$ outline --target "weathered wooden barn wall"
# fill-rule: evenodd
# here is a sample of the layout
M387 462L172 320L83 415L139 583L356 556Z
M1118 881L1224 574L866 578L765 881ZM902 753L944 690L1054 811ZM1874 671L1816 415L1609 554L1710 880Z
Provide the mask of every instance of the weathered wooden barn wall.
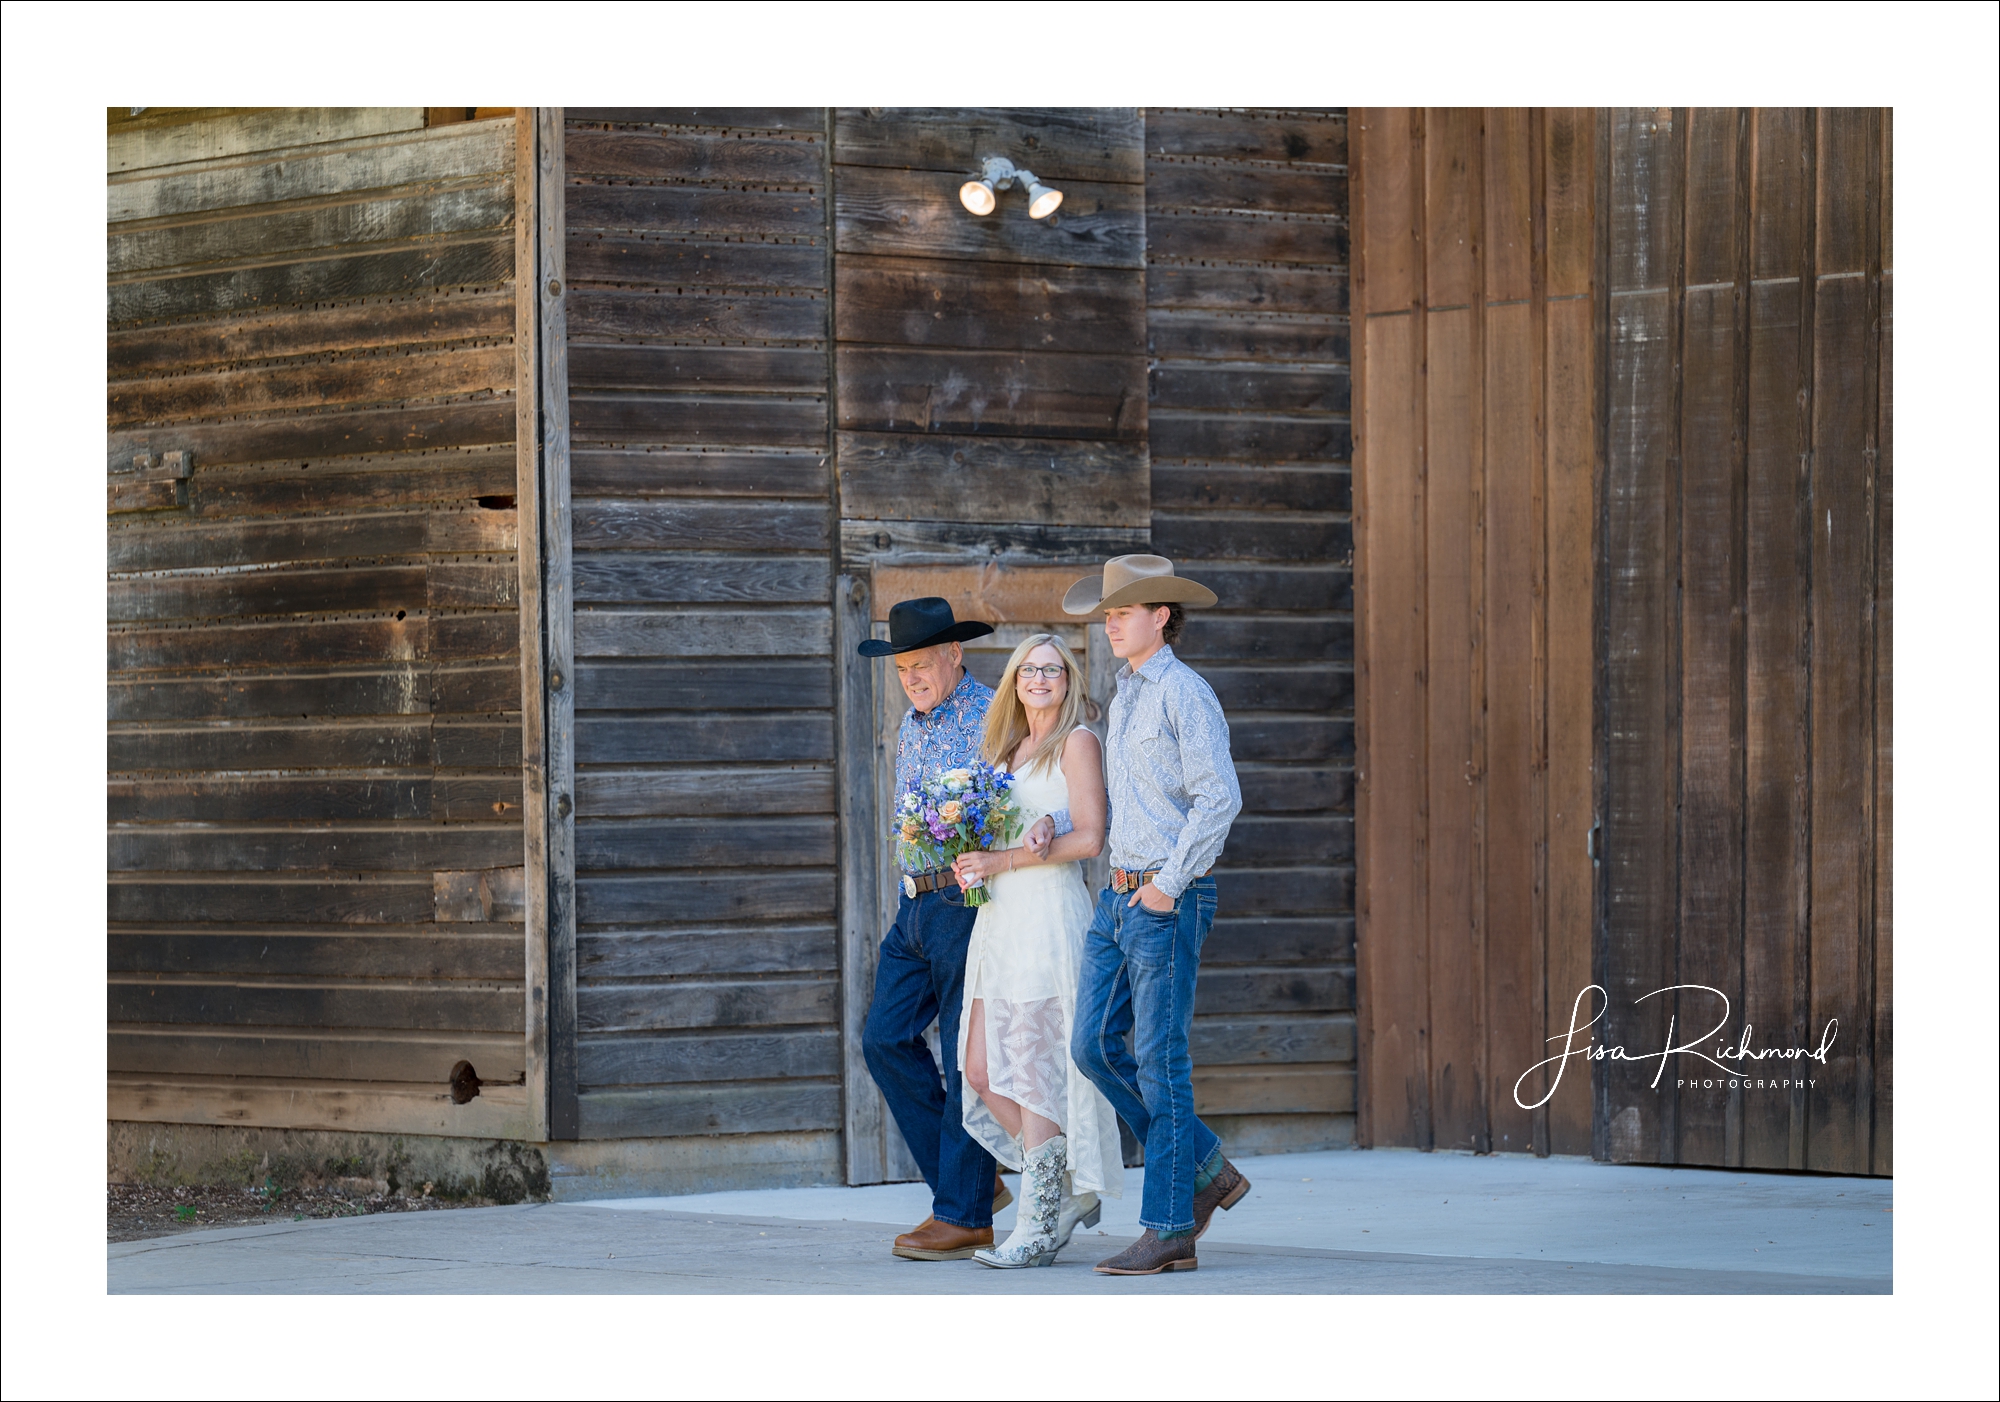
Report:
M1354 853L1352 543L1350 512L1347 117L1344 110L1288 111L1149 109L1146 114L1146 298L1153 547L1217 589L1219 608L1191 614L1179 654L1214 686L1227 712L1244 803L1216 872L1221 910L1204 950L1193 1031L1197 1109L1238 1153L1350 1144L1354 1106Z
M509 117L429 131L421 108L157 114L113 126L108 149L109 1118L522 1138L530 1131L525 1075L522 797L515 511L516 123ZM461 1059L486 1083L467 1104L453 1104L446 1083Z
M829 429L829 146L823 109L568 109L564 143L575 658L576 913L574 1119L560 1111L566 1087L552 1080L552 1120L558 1138L627 1139L715 1136L716 1164L766 1153L742 1137L795 1136L784 1154L837 1179L842 1096L837 972Z
M1588 1152L1592 1141L1588 1079L1573 1063L1551 1101L1531 1112L1515 1102L1516 1081L1567 1026L1574 997L1591 982L1592 640L1595 278L1595 126L1589 109L1367 109L1354 115L1355 297L1360 324L1356 462L1360 874L1361 1137L1364 1143L1483 1151ZM1542 1100L1549 1082L1540 1075L1521 1083L1521 1101Z
M1728 998L1728 1024L1707 1042L1735 1044L1747 1024L1751 1048L1820 1047L1830 1020L1838 1023L1826 1064L1807 1067L1808 1088L1679 1086L1696 1068L1671 1068L1657 1091L1643 1066L1601 1063L1597 1080L1596 1153L1615 1160L1888 1174L1891 1170L1890 853L1890 119L1886 110L1644 109L1603 113L1606 453L1602 527L1604 898L1595 967L1611 998L1603 1038L1637 1048L1663 1046L1671 1017L1679 1041L1724 1021L1722 999L1699 989L1638 1001L1651 990L1696 983ZM1754 1076L1798 1080L1799 1062L1751 1064Z
M1362 1142L1850 1172L1890 1172L1890 120L1882 111L1367 110L1352 122L1355 345L1348 338L1348 119L1341 110L534 109L536 132L493 109L115 109L109 154L110 1112L112 1119L567 1140L582 1164L674 1164L679 1181L912 1177L858 1052L877 943L896 905L880 818L902 697L889 666L853 656L897 599L936 592L1000 630L967 657L988 682L1019 636L1052 627L1081 649L1099 702L1116 668L1101 633L1060 613L1062 589L1111 553L1159 548L1223 594L1181 647L1229 708L1247 805L1227 849L1194 1026L1198 1104L1238 1151ZM1662 1087L1611 1063L1514 1100L1592 979L1611 990L1595 1039L1645 1048L1720 1015L1712 994L1639 997L1676 982L1719 988L1756 1046L1814 1046L1837 1019L1830 1060L1795 1094ZM1019 190L976 219L955 192L986 154L1006 155L1067 193L1056 219L1030 222ZM445 1084L462 1059L484 1084L462 1105Z

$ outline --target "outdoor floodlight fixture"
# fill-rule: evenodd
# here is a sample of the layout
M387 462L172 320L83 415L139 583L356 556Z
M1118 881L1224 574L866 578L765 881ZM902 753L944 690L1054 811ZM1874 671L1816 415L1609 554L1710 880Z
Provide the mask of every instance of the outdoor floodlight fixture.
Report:
M981 176L967 181L960 187L959 196L964 207L975 216L991 215L997 204L995 192L996 187L1005 188L1012 180L1003 176L996 179L990 172L995 164L1007 165L1011 170L1011 163L989 159L984 164L984 170Z
M1032 173L1023 171L1020 177L1028 187L1027 191L1030 202L1029 213L1031 218L1039 220L1055 212L1063 200L1062 192L1042 184L1033 177Z
M1062 202L1062 192L1041 183L1032 171L1015 167L1006 157L989 156L982 159L981 174L960 187L959 196L964 207L977 217L991 214L997 206L996 190L1006 190L1017 182L1025 186L1029 201L1029 214L1032 219L1040 220L1055 212Z

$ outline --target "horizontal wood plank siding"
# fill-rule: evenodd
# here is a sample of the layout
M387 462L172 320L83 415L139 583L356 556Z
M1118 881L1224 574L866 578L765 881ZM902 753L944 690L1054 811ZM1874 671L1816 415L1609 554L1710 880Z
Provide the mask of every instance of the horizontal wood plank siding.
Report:
M489 1137L526 1135L522 800L514 436L515 122L509 117L426 131L422 109L281 109L111 135L108 244L110 1117ZM462 1058L485 1084L469 1105L453 1105L446 1084ZM148 502L141 484L172 486Z
M982 526L1096 527L1124 542L1142 542L1149 522L1144 334L1145 205L1141 118L1134 109L840 109L834 114L836 430L840 512L847 539L870 556L985 556L989 543L1006 554L1090 556L1090 543L992 541ZM1056 215L1031 221L1018 185L984 218L962 209L956 191L987 155L1006 156L1065 193ZM960 527L963 545L946 543L921 527L935 523Z
M1238 1152L1347 1145L1355 1136L1353 597L1347 239L1347 113L1149 108L1146 117L1148 411L1153 546L1219 592L1219 608L1191 614L1178 654L1212 682L1224 704L1245 801L1216 872L1222 908L1204 953L1194 1027L1196 1107Z
M576 1132L589 1139L834 1130L841 1124L834 913L829 332L828 151L823 113L801 111L568 109L564 140L576 674Z

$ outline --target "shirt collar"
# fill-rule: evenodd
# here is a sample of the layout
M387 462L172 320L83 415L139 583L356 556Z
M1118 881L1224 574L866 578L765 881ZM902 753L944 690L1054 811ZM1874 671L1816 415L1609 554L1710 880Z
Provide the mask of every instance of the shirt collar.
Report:
M1122 667L1119 674L1120 680L1136 675L1153 682L1159 682L1169 667L1177 660L1170 645L1164 643L1135 673L1129 662Z
M912 707L912 713L920 724L929 725L944 717L951 711L955 710L971 697L973 689L980 685L968 669L964 669L961 680L949 694L927 713Z

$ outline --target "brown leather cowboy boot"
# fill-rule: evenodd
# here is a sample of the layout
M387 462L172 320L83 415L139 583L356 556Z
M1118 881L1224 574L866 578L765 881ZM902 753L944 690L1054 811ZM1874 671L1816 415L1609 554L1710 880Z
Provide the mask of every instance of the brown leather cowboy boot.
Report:
M1250 1189L1250 1181L1225 1157L1219 1170L1208 1186L1194 1196L1193 1209L1196 1226L1195 1235L1197 1239L1208 1230L1217 1209L1228 1210L1243 1198Z
M991 1226L976 1228L959 1227L930 1217L915 1228L897 1237L892 1250L894 1255L907 1259L938 1261L970 1258L975 1250L992 1246L994 1238Z
M1149 1275L1172 1271L1197 1269L1196 1240L1192 1234L1163 1241L1154 1229L1148 1228L1132 1246L1112 1258L1099 1262L1094 1268L1097 1273L1115 1275Z

